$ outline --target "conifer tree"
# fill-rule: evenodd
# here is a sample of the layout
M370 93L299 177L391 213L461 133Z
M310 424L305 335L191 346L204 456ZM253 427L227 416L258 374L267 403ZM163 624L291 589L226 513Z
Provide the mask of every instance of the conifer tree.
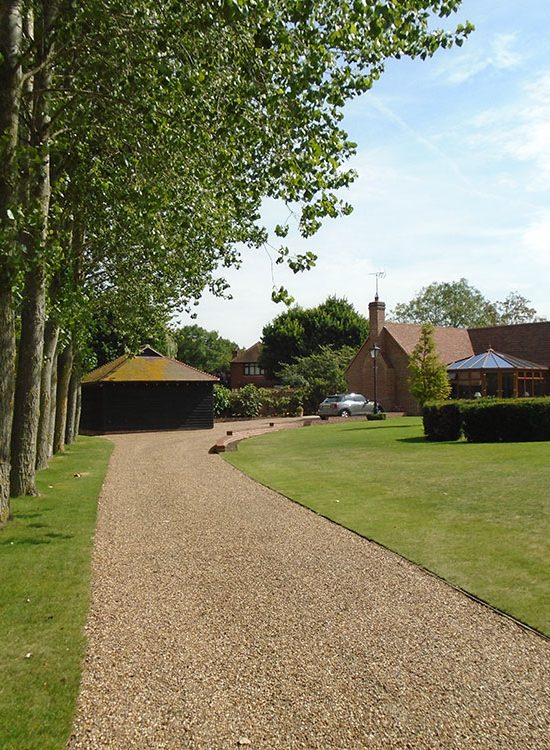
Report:
M445 365L437 355L434 337L434 326L430 324L424 324L421 329L420 339L409 357L409 369L410 373L409 384L411 392L418 401L421 407L430 400L445 399L449 397L451 390Z

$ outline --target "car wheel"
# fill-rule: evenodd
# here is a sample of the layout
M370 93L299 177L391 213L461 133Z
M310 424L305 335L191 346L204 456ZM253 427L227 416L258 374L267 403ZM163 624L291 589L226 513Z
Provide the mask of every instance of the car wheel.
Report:
M345 409L339 413L340 418L341 417L347 418L351 416L351 412L349 410Z

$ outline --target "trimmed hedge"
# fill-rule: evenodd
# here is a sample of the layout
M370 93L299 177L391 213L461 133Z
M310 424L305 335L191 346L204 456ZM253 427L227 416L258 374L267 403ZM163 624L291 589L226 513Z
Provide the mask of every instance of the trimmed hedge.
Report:
M457 440L462 432L469 442L509 442L546 441L550 440L550 398L495 399L487 398L478 400L436 402L425 405L423 413L424 432L428 440L438 441Z
M425 405L423 412L423 422L424 432L427 440L436 441L455 441L460 438L462 430L462 420L461 409L459 403L455 401L452 402L447 401L443 402L433 402Z
M550 398L531 398L529 399L484 400L476 402L469 402L461 409L462 413L463 432L469 442L509 442L546 441L550 440Z

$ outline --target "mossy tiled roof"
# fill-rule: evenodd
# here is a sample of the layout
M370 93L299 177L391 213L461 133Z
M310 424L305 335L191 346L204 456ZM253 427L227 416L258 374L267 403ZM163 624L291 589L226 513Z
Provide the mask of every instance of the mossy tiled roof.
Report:
M119 382L217 382L218 378L176 360L164 356L147 346L142 349L136 356L124 355L109 363L105 364L89 373L82 378L82 383Z

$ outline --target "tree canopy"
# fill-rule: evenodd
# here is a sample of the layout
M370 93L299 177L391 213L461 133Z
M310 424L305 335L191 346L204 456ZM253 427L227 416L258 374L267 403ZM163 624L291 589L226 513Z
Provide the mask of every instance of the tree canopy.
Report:
M298 357L291 363L284 364L281 368L280 373L283 384L299 390L304 408L307 414L315 413L320 402L329 394L348 390L345 375L346 369L355 354L355 348L344 346L336 350L330 346L321 345L316 351L304 356Z
M435 282L421 289L414 298L407 303L397 304L388 317L397 322L422 324L430 323L436 326L444 326L462 328L470 328L540 321L535 309L530 307L530 302L516 292L511 292L503 301L492 302L485 298L482 293L470 284L464 277L457 282Z
M261 365L271 374L277 374L283 365L291 363L298 357L304 357L315 353L324 345L338 349L345 347L358 348L368 336L368 320L358 312L347 300L332 296L316 307L306 309L296 306L282 313L264 327L262 336L263 348L261 356Z
M10 484L13 494L33 494L37 444L50 439L46 411L56 405L56 446L62 447L70 370L74 383L102 309L107 306L116 317L114 328L129 334L146 318L166 319L175 310L192 305L207 287L219 295L227 289L222 269L240 265L240 247L260 247L271 236L260 220L261 202L267 196L287 202L304 238L313 235L324 218L347 213L351 209L339 194L355 177L345 163L355 147L341 126L343 104L369 89L383 71L386 59L404 56L425 58L468 37L470 24L443 32L435 22L457 10L461 0L378 0L374 2L342 2L338 0L175 0L161 3L150 0L10 0L0 3L0 400L0 523L6 519ZM297 271L310 267L315 259L312 252L294 256L282 245L276 259ZM55 391L56 358L64 349L62 386ZM274 233L282 239L288 228L282 225Z
M224 377L229 374L230 363L238 347L236 343L220 336L218 332L207 330L197 325L186 325L171 331L177 346L177 359L202 371Z

